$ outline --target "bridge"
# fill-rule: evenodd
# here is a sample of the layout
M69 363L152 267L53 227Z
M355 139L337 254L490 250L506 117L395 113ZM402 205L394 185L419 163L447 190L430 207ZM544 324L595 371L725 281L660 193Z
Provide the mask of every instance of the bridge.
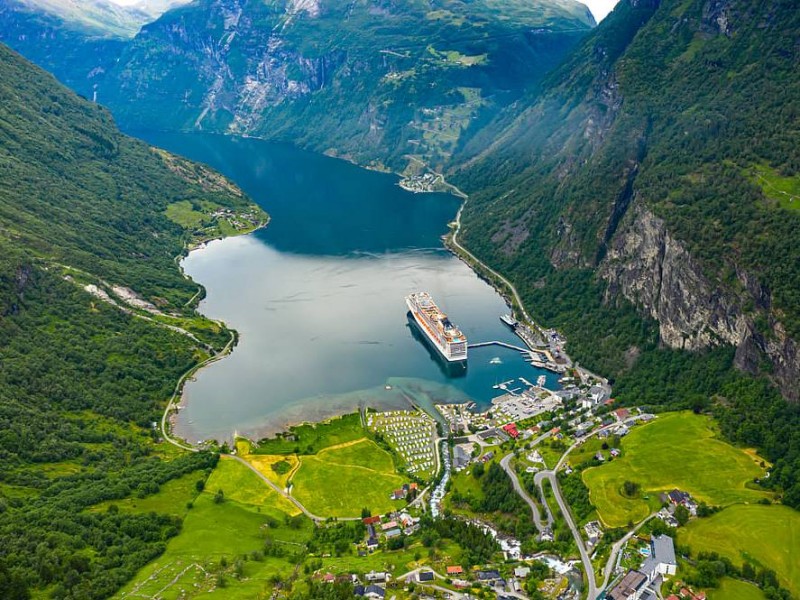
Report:
M529 352L529 349L517 346L501 341L494 340L496 341L491 341L468 344L468 348L477 348L490 346L495 345L517 351L523 353Z

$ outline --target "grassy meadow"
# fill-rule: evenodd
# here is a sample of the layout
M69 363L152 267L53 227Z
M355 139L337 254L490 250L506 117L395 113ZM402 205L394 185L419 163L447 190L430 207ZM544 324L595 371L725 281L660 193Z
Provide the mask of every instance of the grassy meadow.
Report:
M352 413L317 424L304 424L291 427L289 434L260 440L250 451L255 454L313 454L327 447L357 440L365 436L359 413Z
M765 600L766 596L759 588L752 584L732 578L724 578L717 589L709 590L708 595L709 600Z
M584 481L590 491L591 502L597 509L599 517L607 526L618 527L641 520L659 506L658 493L675 488L687 491L698 500L714 505L724 506L741 502L753 502L772 496L767 492L747 488L747 484L764 473L757 456L717 439L712 418L687 412L665 413L654 421L631 431L621 442L622 456L601 466L587 469L583 474ZM622 495L621 488L626 480L640 484L642 492L638 498L627 498Z
M774 570L783 586L790 590L794 596L800 596L800 561L797 556L800 549L800 513L782 505L740 505L731 506L708 518L694 520L679 532L678 543L690 546L695 553L700 551L715 552L727 557L740 567L746 558L755 564Z
M245 466L233 460L222 458L208 479L202 494L195 491L191 509L187 509L181 533L169 541L163 555L148 564L117 594L116 598L157 597L167 600L181 598L254 598L271 589L273 576L282 577L294 569L293 553L299 549L298 543L310 537L313 525L306 518L294 519L291 527L287 522L288 511L296 508L269 488ZM177 491L163 486L160 492L148 499L152 504L178 501ZM282 556L253 555L263 551L268 537L278 547L282 548ZM224 490L225 501L219 503L214 500L218 489ZM130 510L150 510L149 506L140 504ZM190 476L179 479L193 481Z
M369 508L373 514L382 514L403 506L403 501L392 501L389 496L393 490L399 488L406 480L396 473L391 455L366 437L324 449L312 456L300 456L300 466L291 481L293 495L310 511L318 516L351 517L359 516L363 507Z

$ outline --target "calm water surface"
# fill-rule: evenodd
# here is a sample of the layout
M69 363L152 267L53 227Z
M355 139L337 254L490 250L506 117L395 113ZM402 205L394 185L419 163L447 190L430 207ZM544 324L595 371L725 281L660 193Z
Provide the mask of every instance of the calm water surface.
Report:
M271 434L294 422L317 419L350 410L362 403L402 407L409 397L422 404L473 399L483 406L500 393L493 385L519 376L534 381L541 374L547 375L549 385L557 388L556 375L528 366L517 352L496 347L471 349L466 370L447 368L407 319L404 296L415 290L427 290L472 341L502 340L522 345L498 318L508 310L503 299L463 263L443 249L441 240L461 201L446 194L411 194L398 187L394 176L363 170L346 162L298 150L292 146L253 140L191 134L146 134L149 142L212 166L231 178L273 217L268 227L251 235L212 242L205 248L191 253L182 264L186 272L208 289L200 310L212 318L221 319L240 332L240 342L231 356L201 371L187 384L176 432L190 440L228 437L234 432L255 435Z

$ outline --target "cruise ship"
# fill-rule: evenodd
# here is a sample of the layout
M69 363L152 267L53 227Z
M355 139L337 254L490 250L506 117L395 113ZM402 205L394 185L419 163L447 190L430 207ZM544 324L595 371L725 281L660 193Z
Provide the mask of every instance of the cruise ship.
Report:
M406 297L406 303L413 317L424 333L446 360L453 362L467 360L467 338L449 319L438 307L427 292L416 292Z

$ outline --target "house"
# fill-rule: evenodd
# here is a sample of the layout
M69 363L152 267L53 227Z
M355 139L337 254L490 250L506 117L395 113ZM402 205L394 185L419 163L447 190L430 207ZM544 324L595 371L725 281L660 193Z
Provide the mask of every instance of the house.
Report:
M488 570L486 571L478 571L476 575L477 579L482 582L486 583L498 580L500 579L500 575L498 571L494 570Z
M489 451L480 458L480 461L485 463L493 459L495 454L494 451Z
M528 567L516 567L514 570L514 576L520 579L524 579L528 576L530 572L530 568Z
M512 422L502 426L502 430L506 432L513 440L519 438L519 432L515 423Z
M402 532L400 528L395 528L389 530L384 533L384 534L388 540L389 539L400 536Z
M680 505L684 505L692 499L689 493L677 489L673 489L672 491L668 492L667 497L668 501L675 506Z
M365 590L365 586L359 584L354 586L354 595L357 596L364 596Z
M390 577L389 573L383 572L379 572L371 571L365 575L365 580L369 583L382 583L387 581Z
M649 581L653 581L658 576L666 577L675 575L677 568L677 564L674 547L674 543L671 537L664 535L661 535L651 538L651 554L644 562L640 571L648 576Z
M368 550L373 551L379 547L379 543L377 538L375 537L370 537L367 541L367 546Z
M324 574L322 580L326 583L334 583L336 578L332 573L326 573L327 574Z
M623 421L630 417L630 411L625 408L620 408L613 411L613 413L619 421Z
M406 498L406 492L402 489L397 489L392 492L391 496L390 496L392 500L401 500Z
M655 515L660 519L666 523L669 527L676 528L680 525L677 520L670 511L668 508L663 508Z
M597 543L602 536L603 535L603 531L598 521L594 521L587 523L584 527L585 532L586 532L589 544L593 546Z
M431 571L421 571L417 573L417 578L419 582L429 582L434 580L434 573Z
M446 569L446 573L448 576L453 575L458 575L463 574L463 568L460 566L448 566Z
M600 386L594 385L589 389L588 396L592 401L594 405L598 405L608 399L608 395L605 389Z
M640 600L642 596L647 588L648 579L646 575L638 571L630 570L608 593L607 598L611 600Z
M372 599L377 600L382 600L385 596L385 590L379 586L372 584L365 588L364 598Z
M470 462L471 458L471 454L461 445L456 445L453 450L453 467L456 471L460 471L466 467Z
M372 525L379 524L382 518L378 515L374 516L372 516L363 518L362 520L364 524L364 525L368 526Z
M393 520L388 522L381 525L381 528L384 532L398 527L398 523Z

